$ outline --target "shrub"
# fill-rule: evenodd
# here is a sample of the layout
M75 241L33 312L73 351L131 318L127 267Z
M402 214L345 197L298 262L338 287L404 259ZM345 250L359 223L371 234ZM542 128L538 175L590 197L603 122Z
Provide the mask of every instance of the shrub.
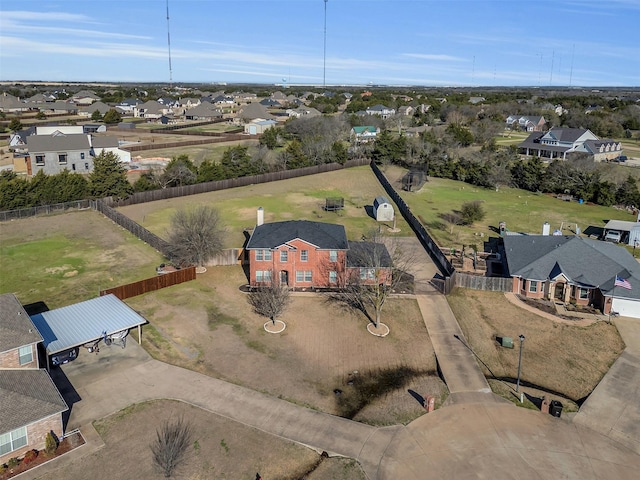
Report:
M477 221L482 221L485 217L486 213L482 207L481 202L477 201L470 202L466 202L462 205L461 209L461 213L463 224L470 225Z
M38 450L33 449L28 451L25 455L22 461L26 464L30 463L36 459L38 455Z
M16 467L20 462L18 458L17 457L13 457L8 460L7 465L9 468L14 467Z
M188 448L192 443L193 431L191 423L186 422L182 416L174 421L165 420L158 430L156 430L156 438L151 447L154 462L157 468L163 473L165 478L169 478L177 467L184 461Z
M46 436L45 441L45 452L49 455L53 455L57 449L58 447L58 440L53 432L50 431Z

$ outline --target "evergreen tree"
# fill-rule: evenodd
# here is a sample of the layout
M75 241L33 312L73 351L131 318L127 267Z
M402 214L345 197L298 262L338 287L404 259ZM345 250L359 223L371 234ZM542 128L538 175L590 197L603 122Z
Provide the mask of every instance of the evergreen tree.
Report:
M90 187L89 185L90 195L94 198L100 198L110 196L118 198L125 198L133 192L133 188L127 178L126 169L117 155L112 152L103 151L101 154L94 158L94 167L93 171L89 176Z
M121 116L117 111L117 110L112 108L105 114L103 119L106 124L114 124L118 123L122 121L122 117Z

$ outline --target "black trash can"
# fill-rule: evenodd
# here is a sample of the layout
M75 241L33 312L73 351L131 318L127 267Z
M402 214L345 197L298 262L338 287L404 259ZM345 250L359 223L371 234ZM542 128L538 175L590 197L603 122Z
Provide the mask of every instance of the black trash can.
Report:
M556 400L552 400L550 403L549 412L552 416L556 417L560 417L562 412L563 406L561 402Z

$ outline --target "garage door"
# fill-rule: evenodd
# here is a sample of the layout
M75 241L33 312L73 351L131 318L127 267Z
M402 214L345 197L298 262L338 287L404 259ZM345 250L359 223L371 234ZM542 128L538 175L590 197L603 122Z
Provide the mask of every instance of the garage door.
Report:
M625 299L614 298L613 303L612 310L617 313L621 316L637 318L640 318L640 301Z

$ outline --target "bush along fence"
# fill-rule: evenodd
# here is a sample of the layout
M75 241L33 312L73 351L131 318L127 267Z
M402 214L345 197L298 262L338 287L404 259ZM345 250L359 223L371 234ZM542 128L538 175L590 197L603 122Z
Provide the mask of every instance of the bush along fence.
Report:
M286 170L262 174L208 182L178 187L172 187L164 189L137 192L124 199L113 199L109 196L103 200L110 206L125 206L203 193L281 180L327 172L369 164L369 159L356 159L347 161L344 165L333 163L323 164L291 170Z
M113 294L121 300L164 288L196 279L196 267L193 266L148 278L135 282L99 291L101 296Z
M392 186L376 164L371 162L371 168L388 195L396 204L401 214L414 231L423 246L427 251L434 262L444 277L451 277L455 271L453 266L430 236L424 227L413 214L408 206ZM445 278L443 289L445 293L449 293L451 289L451 282Z

